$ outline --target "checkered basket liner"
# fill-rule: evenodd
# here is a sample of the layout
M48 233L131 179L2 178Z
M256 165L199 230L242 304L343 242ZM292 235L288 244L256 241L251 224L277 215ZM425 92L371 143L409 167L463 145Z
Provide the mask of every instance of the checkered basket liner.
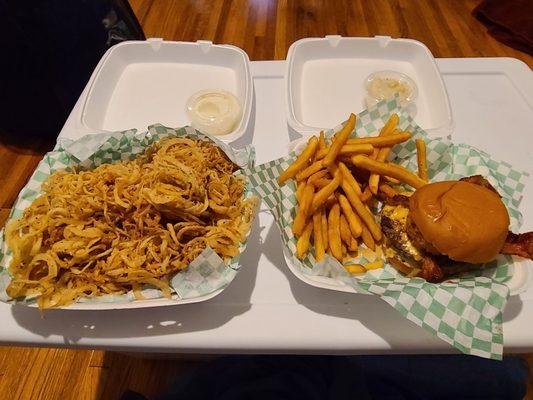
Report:
M23 211L41 194L41 185L53 172L78 167L84 169L91 169L103 164L132 159L158 140L170 136L186 136L197 139L214 141L217 146L223 149L230 159L242 168L253 168L255 156L253 147L236 150L213 137L202 134L190 127L174 129L157 124L149 127L148 132L138 133L134 130L85 136L75 141L64 139L58 142L55 149L45 155L32 176L17 198L7 222L22 215ZM239 254L226 264L209 246L185 269L174 276L170 281L173 300L198 298L224 288L233 280L240 268L239 259L246 246L246 242L239 246ZM7 296L6 289L11 279L7 268L12 257L4 239L3 229L0 233L0 300L6 302L13 301ZM83 298L78 301L85 303L111 302L116 303L135 300L132 292L121 295L109 295L92 298ZM147 287L141 292L146 299L161 298L162 294L160 290L152 287ZM248 179L244 190L246 198L253 195ZM36 298L16 299L17 302L28 303L35 302ZM241 176L243 170L235 172Z
M393 307L405 317L465 353L488 358L501 359L503 350L502 311L509 295L508 283L513 273L512 257L502 256L482 270L468 273L438 284L430 283L420 278L406 278L386 263L383 269L373 270L361 275L350 275L338 261L328 256L317 264L312 251L301 261L296 256L296 240L291 229L296 207L295 185L292 180L280 187L276 179L296 158L298 152L294 151L287 156L255 167L247 172L253 189L270 209L280 230L285 253L291 262L304 274L325 276L342 281L354 288L356 292L377 295ZM431 139L398 104L396 100L382 102L358 115L356 126L357 136L363 137L377 134L393 112L400 116L399 128L413 133L413 139L394 147L390 159L413 170L417 169L415 138L426 140L429 174L432 181L457 179L468 175L483 174L500 193L509 211L512 229L517 230L521 224L521 215L518 210L527 173L514 169L509 163L494 160L491 156L471 146L451 143L445 138ZM363 264L375 260L376 255L363 246L354 262ZM341 129L341 125L325 133L328 138Z

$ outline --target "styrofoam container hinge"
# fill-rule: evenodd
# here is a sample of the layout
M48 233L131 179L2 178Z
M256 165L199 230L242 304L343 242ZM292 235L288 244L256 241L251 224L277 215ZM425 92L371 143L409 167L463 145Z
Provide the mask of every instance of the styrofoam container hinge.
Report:
M332 47L334 47L338 46L339 43L342 38L342 36L338 35L326 35L325 38L329 43Z
M209 51L213 44L212 41L206 40L197 40L196 42L200 47L203 52L206 53Z
M157 51L161 48L161 44L163 41L163 39L161 38L148 38L146 41L150 44L151 48L155 51Z
M380 47L384 48L388 46L392 39L390 36L382 36L376 35L375 38L376 39L378 40Z

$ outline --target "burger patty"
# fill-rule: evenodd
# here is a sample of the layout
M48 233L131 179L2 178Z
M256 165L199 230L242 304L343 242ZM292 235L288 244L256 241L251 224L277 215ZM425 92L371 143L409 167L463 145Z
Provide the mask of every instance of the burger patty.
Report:
M406 223L406 232L408 237L415 247L421 250L426 253L434 255L440 255L440 253L430 242L426 241L419 229L410 216L408 216Z
M411 240L407 232L407 229L409 209L403 205L399 205L386 205L382 208L381 215L381 227L386 240L386 245L393 253L386 252L388 261L392 264L398 266L405 265L411 268L416 268L420 269L420 276L430 282L438 282L444 278L445 273L440 264L435 258L443 258L429 256L417 246L416 240ZM421 235L416 237L420 239Z
M417 263L422 259L422 255L414 243L410 239L407 234L406 225L409 209L401 205L394 206L386 205L382 208L381 215L381 228L383 233L387 240L387 244L393 247L402 258Z

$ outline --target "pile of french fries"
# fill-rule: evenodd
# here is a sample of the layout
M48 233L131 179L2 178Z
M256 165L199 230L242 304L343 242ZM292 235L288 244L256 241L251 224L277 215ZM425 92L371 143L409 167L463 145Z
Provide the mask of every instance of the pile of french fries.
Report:
M328 142L323 132L310 138L305 148L297 158L279 177L280 186L290 179L296 180L296 196L298 205L292 227L292 231L297 238L297 256L302 260L310 249L311 236L313 240L315 258L318 262L324 258L327 253L344 264L357 255L360 240L370 249L375 250L382 239L382 232L371 209L379 198L395 196L398 192L395 186L405 184L416 189L426 184L428 179L425 141L416 140L418 165L418 175L399 165L387 161L392 147L411 138L411 133L401 131L397 128L399 120L398 114L393 114L381 130L378 136L349 138L356 124L356 116L352 113L345 125ZM380 268L383 264L381 260L364 265L354 264L344 265L351 273L362 273L370 269Z

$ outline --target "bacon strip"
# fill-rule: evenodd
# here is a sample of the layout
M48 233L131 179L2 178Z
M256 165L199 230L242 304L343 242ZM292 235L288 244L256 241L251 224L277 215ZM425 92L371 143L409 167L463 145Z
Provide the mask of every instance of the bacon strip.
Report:
M384 203L391 206L401 206L407 208L409 208L409 197L401 194L397 194L392 197L385 197L383 200Z
M421 277L425 279L426 281L431 282L439 282L443 280L445 273L436 261L432 257L426 256L423 259L421 269L422 269L421 273Z
M503 247L500 253L502 254L517 255L524 258L533 259L533 232L529 232L521 234L516 234L512 232L509 232Z
M490 182L481 175L471 175L473 176L465 177L461 178L460 181L462 181L478 185L490 190L497 194L500 198L501 196L498 192L490 183Z

